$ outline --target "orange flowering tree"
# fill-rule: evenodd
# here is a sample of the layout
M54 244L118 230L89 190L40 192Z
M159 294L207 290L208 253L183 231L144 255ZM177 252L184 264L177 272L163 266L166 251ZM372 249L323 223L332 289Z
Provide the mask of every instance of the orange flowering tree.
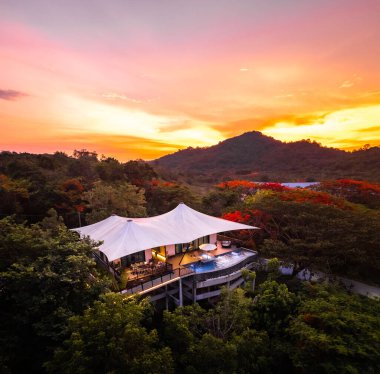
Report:
M379 281L380 255L380 243L377 236L380 231L380 214L375 210L364 210L340 197L334 196L326 192L314 191L306 189L288 189L281 192L262 190L246 198L240 207L224 214L223 218L255 226L261 229L252 233L258 248L264 256L277 257L286 262L295 264L296 268L308 267L338 274L375 281ZM247 242L249 238L247 233L243 232L236 235Z
M321 192L303 188L296 188L294 189L289 189L285 191L278 195L281 200L286 201L291 201L303 203L305 202L315 204L327 205L342 209L352 209L352 207L345 199L334 196L326 192Z
M256 244L261 242L264 238L268 237L276 240L279 236L278 225L272 215L265 212L265 211L258 209L245 209L243 210L238 210L223 214L222 218L235 222L250 225L259 228L259 230L242 230L230 233L231 236L243 241L244 245L251 247L256 247Z
M365 181L354 180L348 179L339 179L341 180L326 181L322 182L317 188L322 191L325 191L333 195L338 197L343 198L351 202L365 205L371 208L380 209L380 183L372 183Z

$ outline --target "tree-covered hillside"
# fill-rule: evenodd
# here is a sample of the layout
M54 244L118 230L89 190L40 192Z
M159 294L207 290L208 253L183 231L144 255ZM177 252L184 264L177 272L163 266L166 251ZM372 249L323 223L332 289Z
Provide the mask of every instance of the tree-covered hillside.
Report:
M234 179L238 177L252 180L263 181L319 180L345 178L363 179L374 181L380 181L380 147L368 148L352 152L347 152L332 148L323 147L317 143L306 140L288 143L284 143L262 134L256 131L252 131L233 138L225 140L214 146L203 148L188 148L169 155L164 156L152 162L153 167L162 168L178 174L179 178L194 183L215 183L223 180Z

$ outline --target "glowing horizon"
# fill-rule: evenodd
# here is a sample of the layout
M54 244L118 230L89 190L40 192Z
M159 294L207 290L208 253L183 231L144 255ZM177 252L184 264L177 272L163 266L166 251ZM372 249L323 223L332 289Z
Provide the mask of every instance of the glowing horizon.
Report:
M142 2L115 0L105 3L98 0L77 2L69 0L62 3L39 0L32 2L16 0L3 3L0 18L1 67L0 102L0 150L38 153L64 151L70 154L75 149L86 148L124 161L137 158L153 159L189 146L210 146L230 137L254 130L283 141L314 140L325 146L351 150L367 145L380 146L380 76L378 69L380 54L378 15L380 11L379 1L329 0L298 2L294 0L245 1L219 0L170 1L160 2L149 0Z

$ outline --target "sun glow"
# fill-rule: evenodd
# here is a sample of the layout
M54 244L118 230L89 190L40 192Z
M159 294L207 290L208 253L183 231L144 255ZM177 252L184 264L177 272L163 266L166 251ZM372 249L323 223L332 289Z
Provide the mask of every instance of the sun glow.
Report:
M283 141L292 141L304 139L310 139L320 142L325 145L334 147L350 149L359 147L355 140L360 138L360 145L367 143L373 146L380 145L380 105L371 106L340 110L326 114L320 113L315 113L309 116L315 119L303 125L295 123L291 121L280 121L271 126L264 129L263 133Z
M98 140L102 137L115 140L119 136L121 140L125 137L134 137L138 139L145 139L147 144L151 141L155 142L155 146L164 150L166 144L166 151L173 152L173 146L184 148L190 146L208 146L216 143L223 138L220 132L212 128L209 123L204 123L185 117L171 117L146 113L140 110L117 106L72 96L67 95L57 99L56 104L63 113L60 118L61 125L60 132L64 135L76 134L78 138L87 136ZM150 150L152 145L140 144L140 149L144 154L144 149Z
M47 13L45 1L24 2L22 7L11 1L2 3L0 18L1 69L0 102L0 150L39 152L71 151L83 147L126 160L132 158L152 159L186 147L208 146L248 131L257 130L281 140L313 139L325 145L349 149L358 148L367 143L373 146L380 143L379 85L378 59L380 55L378 11L378 2L371 0L349 1L349 6L337 6L338 1L311 2L304 7L287 0L275 4L258 0L235 2L216 8L211 1L202 3L197 17L192 16L198 5L183 1L175 13L172 2L137 2L132 6L126 1L119 1L117 6L105 6L106 12L97 12L88 0L77 2L52 2Z

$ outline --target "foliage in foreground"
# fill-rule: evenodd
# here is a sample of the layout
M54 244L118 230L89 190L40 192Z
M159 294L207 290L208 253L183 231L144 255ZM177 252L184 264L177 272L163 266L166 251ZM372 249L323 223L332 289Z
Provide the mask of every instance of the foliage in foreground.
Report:
M70 319L68 330L70 335L61 347L56 350L53 360L45 365L48 373L126 373L152 373L160 374L165 372L169 374L173 372L173 365L170 347L157 348L158 336L156 330L147 331L142 325L143 320L149 313L150 306L147 301L139 303L132 299L127 300L124 295L109 293L103 296L84 312L83 316L75 316Z
M163 341L172 348L178 372L199 373L281 373L285 372L318 373L377 373L380 369L380 323L379 318L380 306L378 301L347 294L343 291L330 286L307 284L295 293L290 291L285 284L280 284L275 281L266 281L261 285L255 298L251 299L240 290L225 292L216 307L207 311L197 305L180 308L172 312L165 312L164 319ZM218 324L210 324L210 319L217 321L228 330L228 334L220 335ZM233 323L237 318L240 323Z
M197 304L154 315L147 301L141 301L118 294L106 293L106 284L98 274L91 256L93 243L79 241L77 236L65 228L55 215L41 224L28 227L16 224L10 219L0 220L0 254L2 259L0 273L0 341L2 349L0 353L0 370L6 373L20 373L26 368L32 373L175 373L237 373L376 373L380 371L380 302L350 294L331 286L294 282L291 290L286 284L275 282L273 274L254 290L254 277L244 274L248 282L246 288L233 291L223 290L220 301L212 307L204 308Z
M83 312L109 285L97 272L91 254L94 249L94 244L79 240L77 234L70 232L58 221L53 217L41 224L28 227L23 224L17 224L10 218L0 220L0 344L2 348L0 354L0 371L19 372L27 368L29 372L40 372L42 364L65 337L69 318Z

